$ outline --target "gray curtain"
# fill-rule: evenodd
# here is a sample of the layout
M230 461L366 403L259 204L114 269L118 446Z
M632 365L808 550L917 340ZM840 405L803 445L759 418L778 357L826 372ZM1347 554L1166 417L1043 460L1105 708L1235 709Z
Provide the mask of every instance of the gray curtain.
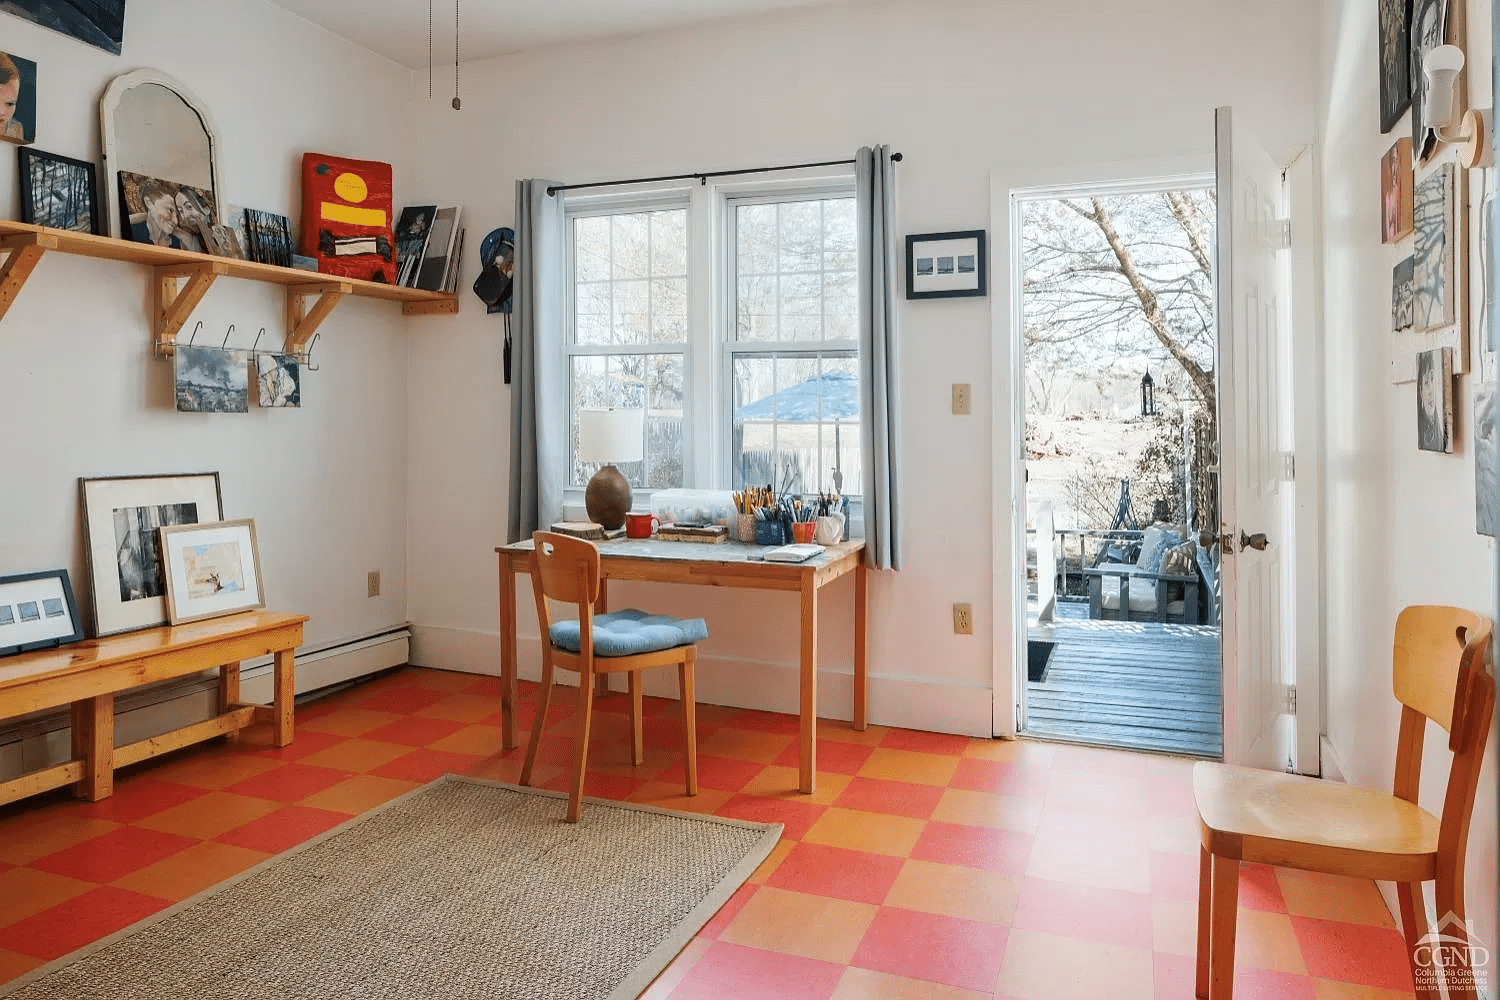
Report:
M860 330L860 381L862 424L865 561L871 568L899 570L901 565L899 409L900 401L900 358L896 303L893 185L894 173L889 146L861 147L855 157L859 262Z
M546 187L556 182L530 178L516 182L516 246L512 338L511 451L509 493L508 542L529 538L533 531L554 521L561 512L566 453L557 420L539 420L540 406L556 407L566 389L562 360L564 310L565 240L562 192L549 197Z

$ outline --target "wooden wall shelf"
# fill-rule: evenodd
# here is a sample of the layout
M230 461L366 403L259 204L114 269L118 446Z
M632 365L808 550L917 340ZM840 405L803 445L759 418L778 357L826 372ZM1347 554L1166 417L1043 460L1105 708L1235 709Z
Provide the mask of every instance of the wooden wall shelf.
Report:
M457 314L457 296L375 282L335 277L309 271L228 258L9 221L0 221L0 250L8 253L0 269L0 320L4 316L44 253L50 251L143 264L156 270L156 301L152 319L153 344L158 353L169 354L175 349L176 335L217 278L224 276L285 286L286 291L287 353L303 354L320 324L345 297L352 295L400 302L405 315Z

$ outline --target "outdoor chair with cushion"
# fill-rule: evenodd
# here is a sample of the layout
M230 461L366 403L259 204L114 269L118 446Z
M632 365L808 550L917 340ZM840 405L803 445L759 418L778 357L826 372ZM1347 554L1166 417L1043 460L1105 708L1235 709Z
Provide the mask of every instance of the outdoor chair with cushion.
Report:
M1156 523L1143 532L1137 559L1133 562L1102 562L1083 571L1089 586L1090 620L1147 621L1180 624L1201 624L1210 620L1212 581L1203 575L1201 554L1197 539L1189 538L1183 526Z
M705 620L652 615L633 609L595 615L594 606L600 595L600 555L590 541L539 530L535 534L530 570L539 622L544 632L540 693L520 782L529 786L552 691L554 667L579 672L580 708L572 787L565 818L574 823L580 818L596 675L627 671L631 702L632 764L640 765L644 760L642 670L677 666L685 736L685 783L687 795L697 794L694 682L695 642L708 637ZM554 620L549 609L548 599L575 606L576 618Z

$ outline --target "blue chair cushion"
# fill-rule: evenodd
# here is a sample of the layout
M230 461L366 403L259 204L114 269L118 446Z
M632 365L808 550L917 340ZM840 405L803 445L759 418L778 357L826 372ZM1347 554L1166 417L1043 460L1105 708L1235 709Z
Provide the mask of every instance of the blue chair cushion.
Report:
M593 616L593 642L595 656L616 657L663 650L707 639L708 634L706 622L703 618L683 619L661 615L651 615L634 608ZM550 625L549 636L553 646L575 653L580 652L581 642L579 621L568 619Z

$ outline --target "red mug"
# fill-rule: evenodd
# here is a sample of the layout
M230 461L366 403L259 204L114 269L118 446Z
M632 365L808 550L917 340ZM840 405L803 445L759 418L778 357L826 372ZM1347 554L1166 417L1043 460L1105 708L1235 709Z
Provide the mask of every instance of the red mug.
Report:
M649 538L659 525L659 518L654 513L626 513L626 536L630 538Z

